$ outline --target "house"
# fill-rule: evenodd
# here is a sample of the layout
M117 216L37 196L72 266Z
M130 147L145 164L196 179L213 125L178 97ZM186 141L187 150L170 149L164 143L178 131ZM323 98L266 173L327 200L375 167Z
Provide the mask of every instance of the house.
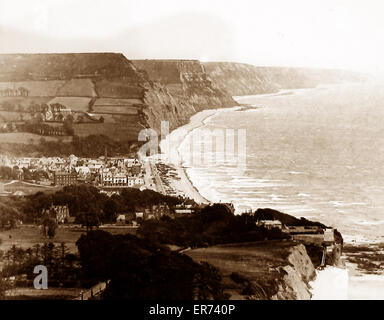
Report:
M144 217L144 212L137 212L135 213L136 219L141 218L143 219Z
M61 224L68 223L70 218L69 211L69 209L67 205L56 205L58 206L53 206L51 207L54 211L56 214L56 219L57 223Z
M324 241L326 244L329 243L334 243L335 241L335 235L334 231L336 231L332 228L327 228L325 229L324 230Z
M69 207L66 205L54 205L52 204L49 209L43 209L42 212L43 215L47 215L53 218L54 217L55 218L57 223L60 224L68 223L71 219L70 215L69 214Z
M77 183L77 174L75 173L57 172L55 172L54 175L54 184L57 186L65 186L72 185Z
M165 215L170 215L170 210L169 206L165 203L162 204L152 205L151 211L154 216L158 219Z
M176 214L190 214L194 213L194 209L193 209L192 205L182 203L184 204L178 204L175 206L175 210L174 210Z
M277 220L258 220L256 224L258 226L262 226L269 230L274 229L278 229L282 230L283 229L283 225L281 221Z
M316 234L323 233L323 229L321 227L317 226L287 226L287 229L290 234Z
M127 184L127 176L125 174L121 173L118 173L113 176L113 185L116 186L126 186Z
M124 214L119 214L116 219L116 223L119 224L126 224L126 215Z

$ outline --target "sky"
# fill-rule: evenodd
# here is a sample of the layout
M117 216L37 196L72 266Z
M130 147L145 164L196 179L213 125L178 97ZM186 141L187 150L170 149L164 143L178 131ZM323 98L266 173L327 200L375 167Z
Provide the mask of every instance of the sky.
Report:
M383 17L384 1L378 0L323 0L319 1L305 0L187 0L0 0L0 53L29 52L122 52L130 59L150 58L167 59L199 59L205 61L232 61L263 65L314 67L347 69L384 74L384 65L381 60L384 55L384 21Z

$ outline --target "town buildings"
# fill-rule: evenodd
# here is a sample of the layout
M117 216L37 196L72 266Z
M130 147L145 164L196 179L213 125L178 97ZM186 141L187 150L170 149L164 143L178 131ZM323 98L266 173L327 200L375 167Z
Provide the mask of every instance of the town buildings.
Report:
M68 157L46 157L36 158L26 157L18 158L14 157L0 156L0 167L7 167L12 170L13 179L18 180L26 180L34 183L45 184L49 184L59 186L65 186L80 183L85 183L93 185L101 189L118 188L142 188L144 185L144 177L145 171L144 167L137 159L121 158L108 158L102 157L94 159L88 158L82 158L72 155Z

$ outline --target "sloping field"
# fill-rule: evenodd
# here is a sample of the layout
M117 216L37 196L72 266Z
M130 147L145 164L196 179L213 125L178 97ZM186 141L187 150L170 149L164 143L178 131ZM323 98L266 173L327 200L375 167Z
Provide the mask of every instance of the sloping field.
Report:
M0 80L5 81L39 80L46 79L59 79L66 80L76 78L107 77L121 77L123 76L134 79L138 79L138 74L131 62L125 58L122 54L114 53L68 53L64 54L0 54Z
M65 81L59 80L48 80L46 81L32 81L10 82L0 82L0 90L11 89L15 90L21 87L23 87L29 91L29 96L41 97L52 96L56 96L59 89L61 87L65 84Z
M56 103L58 103L63 105L69 108L74 111L85 112L87 112L89 108L89 104L92 98L88 97L56 97L49 101L49 104Z
M74 124L73 127L76 135L83 137L90 135L94 135L103 134L115 140L120 141L138 141L138 134L141 128L134 120L134 124L126 123L88 123Z
M0 123L3 122L16 122L28 120L32 118L30 113L26 113L22 112L22 113L17 112L1 111L0 112Z
M104 98L100 98L95 101L92 108L94 113L117 114L128 114L130 115L137 114L138 109L138 105L143 103L140 99L124 99Z
M72 138L68 136L68 137L59 136L61 137L42 136L40 135L29 133L23 133L19 132L21 133L0 133L0 143L16 143L35 144L39 144L42 138L47 141L56 141L60 138L61 141L65 142L69 142Z
M59 187L54 187L39 185L32 184L20 181L15 182L7 184L4 184L4 190L8 192L12 192L12 193L20 191L26 194L34 194L40 191L49 191L54 192L52 191L57 191L61 188Z
M107 98L100 98L95 101L94 106L123 106L137 104L141 104L143 100L139 99L127 99Z
M138 109L137 107L127 106L93 106L93 112L91 113L96 113L115 114L119 114L134 115L138 113Z
M46 96L48 97L0 97L0 107L4 102L8 102L15 106L20 105L24 107L25 108L29 107L32 104L41 104L46 103L52 99L53 97L54 96L50 97Z
M95 85L96 91L99 97L116 98L139 99L143 97L144 93L144 89L138 85L140 83L130 83L129 79L121 78L115 79L103 79L95 81Z
M85 97L96 97L97 95L94 88L94 85L91 79L70 79L72 80L68 80L61 88L60 87L57 93L58 96L64 96Z

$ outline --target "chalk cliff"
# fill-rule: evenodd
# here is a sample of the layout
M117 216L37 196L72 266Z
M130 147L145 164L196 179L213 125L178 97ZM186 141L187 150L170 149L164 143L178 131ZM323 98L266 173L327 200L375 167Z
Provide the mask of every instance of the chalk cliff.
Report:
M306 88L314 87L320 84L326 84L339 83L345 81L349 82L354 81L363 81L367 79L366 75L361 74L354 72L337 70L323 69L297 68L273 67L258 67L250 64L227 62L205 62L203 65L208 75L220 89L224 90L233 96L247 95L278 92L277 91L281 89Z

